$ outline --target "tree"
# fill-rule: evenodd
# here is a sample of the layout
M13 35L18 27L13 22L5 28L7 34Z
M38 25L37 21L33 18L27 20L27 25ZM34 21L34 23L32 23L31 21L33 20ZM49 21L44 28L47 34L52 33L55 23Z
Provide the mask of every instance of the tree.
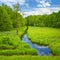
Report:
M3 5L2 8L0 5L0 31L8 31L13 29L12 23L8 14Z
M18 25L19 23L18 18L18 14L17 14L20 9L19 3L18 3L14 5L14 9L16 13L16 30L18 36Z
M6 5L2 4L2 6L0 6L0 30L5 30L3 31L7 30L11 30L13 27L15 30L15 27L18 35L18 28L22 29L20 28L23 27L24 27L26 23L25 17L24 19L23 17L19 12L18 14L19 9L18 5L19 6L18 2L15 6L14 4L14 11L13 9Z

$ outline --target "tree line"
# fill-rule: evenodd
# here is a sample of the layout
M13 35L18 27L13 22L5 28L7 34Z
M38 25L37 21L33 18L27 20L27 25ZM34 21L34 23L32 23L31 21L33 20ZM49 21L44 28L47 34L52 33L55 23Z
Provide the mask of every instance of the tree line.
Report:
M32 16L32 15L25 18L27 20L27 24L28 26L32 26L45 27L49 27L60 28L60 11L58 12L53 12L52 14L46 15L48 14L43 15L39 15L35 16L37 15Z
M6 5L2 4L2 6L0 6L0 31L7 31L11 30L15 28L19 28L25 26L26 22L26 21L20 13L17 12L19 11L15 12L17 11L13 9ZM17 5L16 6L17 8Z

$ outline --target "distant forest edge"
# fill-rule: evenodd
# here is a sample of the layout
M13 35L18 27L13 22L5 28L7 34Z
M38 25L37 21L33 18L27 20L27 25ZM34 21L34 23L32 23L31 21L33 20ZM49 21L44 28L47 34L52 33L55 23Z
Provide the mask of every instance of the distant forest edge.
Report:
M37 15L31 16L33 15L26 17L27 21L27 25L32 26L45 27L49 27L60 28L60 11L56 12L51 13L53 14L46 15L48 14L42 15Z
M21 14L16 11L18 8L15 10L6 5L2 4L2 6L0 6L0 31L7 31L11 30L15 28L19 28L26 25L26 21ZM18 7L18 6L17 5L17 7Z

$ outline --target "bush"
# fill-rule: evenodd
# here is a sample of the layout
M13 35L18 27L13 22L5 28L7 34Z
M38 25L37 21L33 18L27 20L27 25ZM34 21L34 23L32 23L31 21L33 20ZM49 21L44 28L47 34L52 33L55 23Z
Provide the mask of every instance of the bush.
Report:
M23 51L21 50L22 51L18 50L0 50L0 55L9 55L7 56L12 55L19 55L23 54Z
M32 48L24 50L26 51L25 54L30 55L37 55L37 50L36 50Z
M18 49L14 50L0 50L0 55L8 55L6 56L15 55L37 55L37 54L36 50L32 49L23 49L19 50Z
M37 55L37 51L35 49L29 48L31 47L27 44L21 41L19 37L16 35L12 36L14 35L0 35L0 55L9 55L7 56L12 55Z
M27 48L27 49L31 47L27 44L23 42L20 42L19 47L18 45L17 49L22 49Z
M8 35L1 35L0 38L0 49L16 49L16 48L20 43L20 38L18 36Z

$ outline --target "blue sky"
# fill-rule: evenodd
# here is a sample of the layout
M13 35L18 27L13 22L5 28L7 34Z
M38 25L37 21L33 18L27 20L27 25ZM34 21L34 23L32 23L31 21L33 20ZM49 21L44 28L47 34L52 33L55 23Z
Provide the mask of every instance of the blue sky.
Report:
M56 12L60 10L60 0L0 0L0 4L4 3L5 4L6 4L11 7L18 2L19 2L19 3L21 7L21 13L22 11L25 16L31 15L35 15L46 14L51 14L52 12Z

